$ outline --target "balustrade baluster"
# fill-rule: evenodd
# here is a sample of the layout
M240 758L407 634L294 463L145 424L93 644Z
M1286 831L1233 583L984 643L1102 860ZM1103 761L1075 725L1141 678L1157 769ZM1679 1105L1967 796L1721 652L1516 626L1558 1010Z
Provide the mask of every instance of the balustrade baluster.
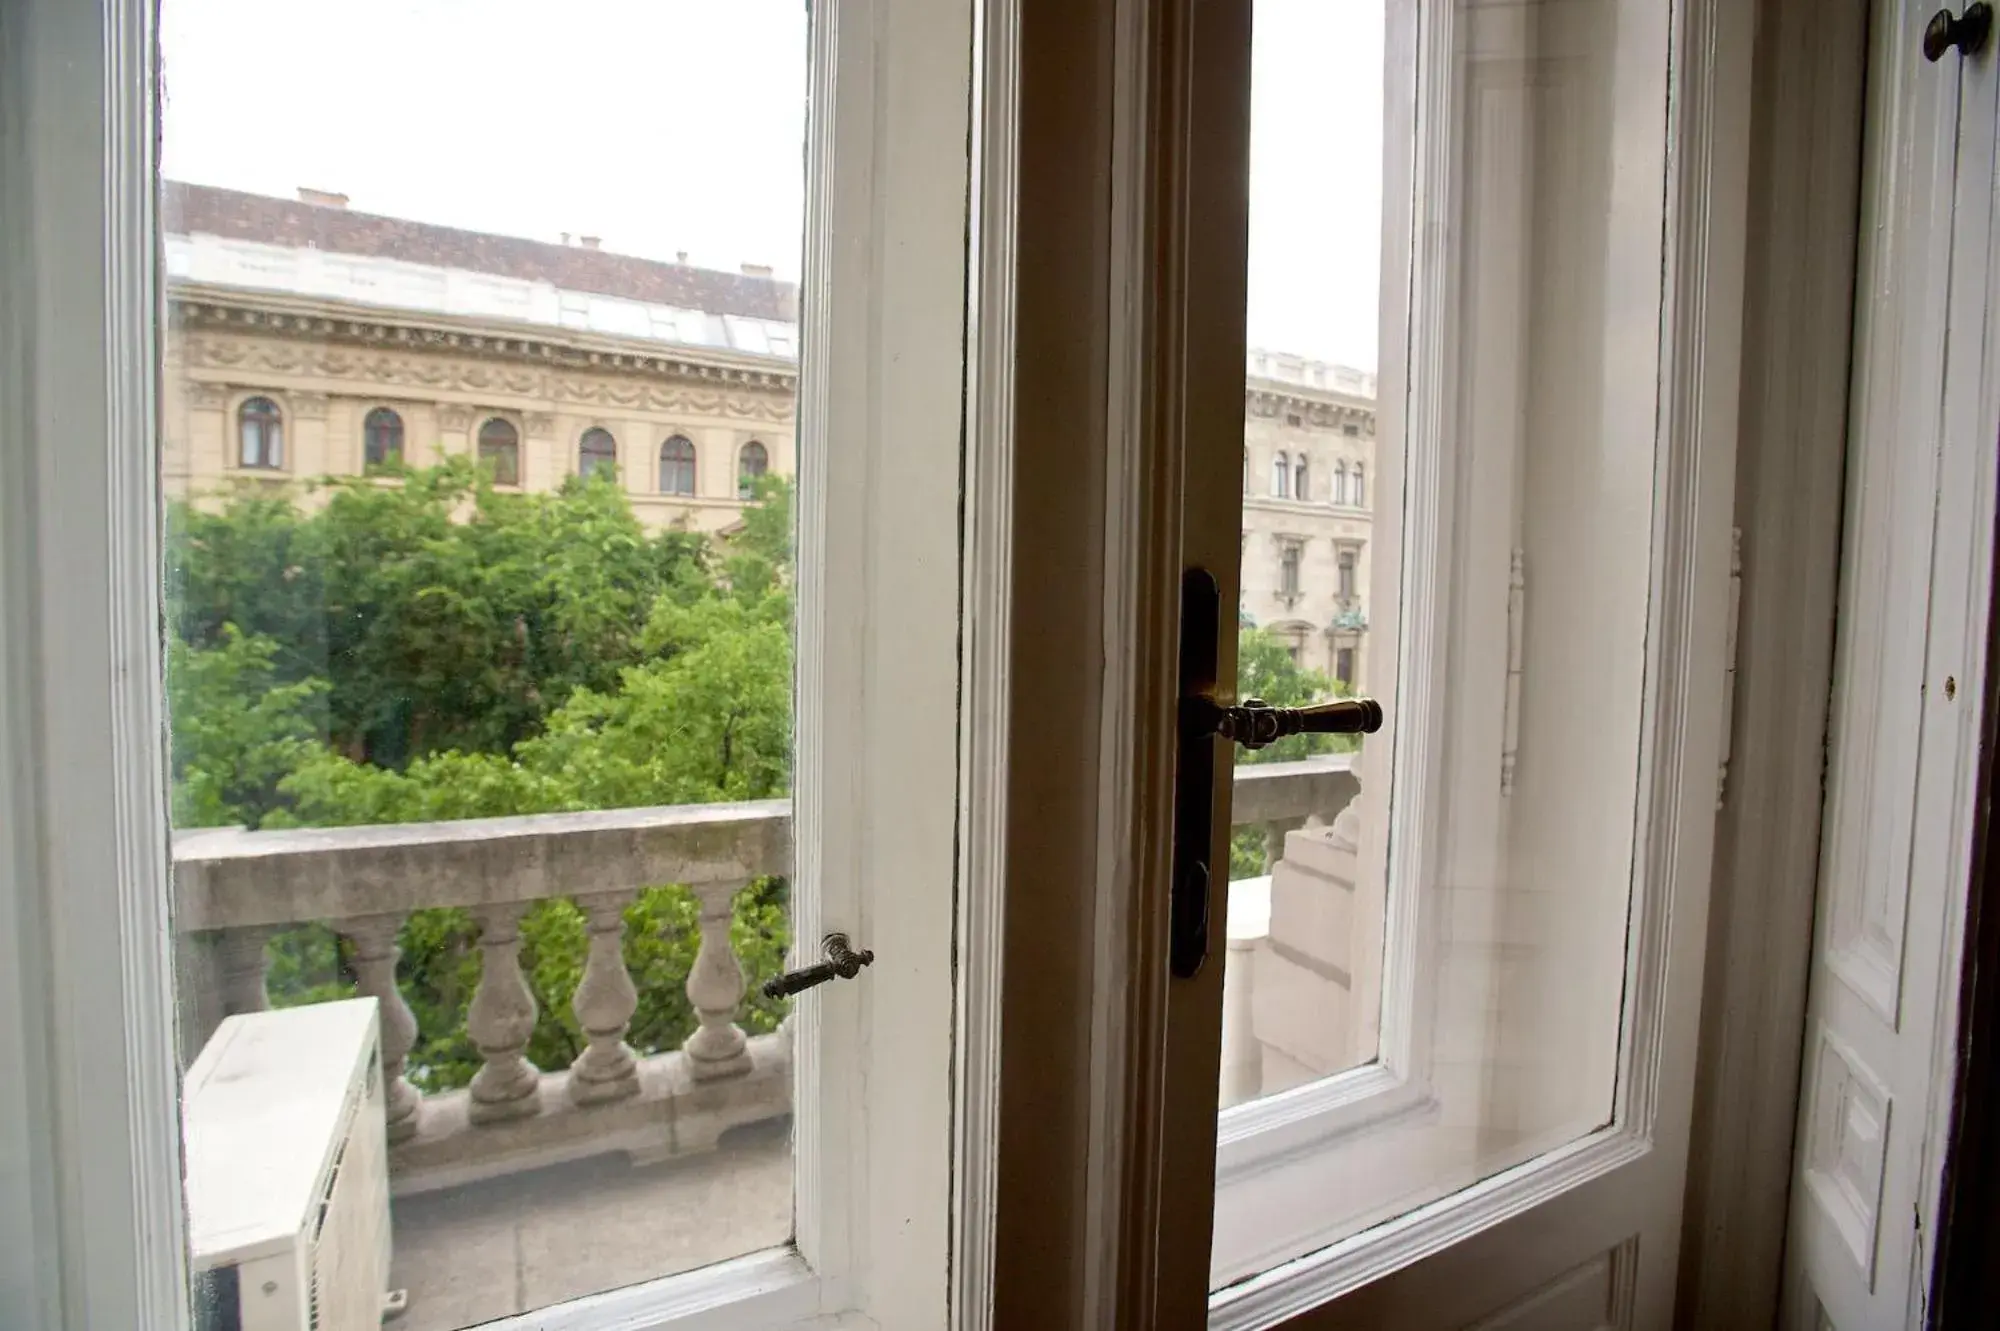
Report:
M636 1094L639 1089L636 1059L624 1039L639 999L622 953L623 911L637 894L628 890L578 896L577 903L586 916L589 941L585 967L572 1001L573 1011L590 1044L571 1066L568 1083L569 1097L578 1105L612 1102Z
M745 1035L734 1019L745 990L742 971L730 940L734 896L745 885L742 881L703 884L694 889L699 901L700 947L685 988L701 1024L682 1046L690 1073L698 1081L746 1073L751 1065Z
M267 1010L270 1006L266 984L267 968L265 948L275 929L263 926L229 928L219 932L216 957L224 1016Z
M477 907L471 912L479 925L483 968L467 1017L467 1031L485 1060L469 1086L468 1118L474 1123L488 1123L535 1115L540 1110L538 1070L523 1055L535 1025L537 1007L519 964L519 921L525 908L522 902Z
M397 938L405 916L395 914L351 918L336 925L337 931L351 942L359 992L378 999L388 1141L395 1144L415 1136L420 1122L422 1096L406 1078L407 1059L417 1036L417 1023L397 984L396 968L400 955Z

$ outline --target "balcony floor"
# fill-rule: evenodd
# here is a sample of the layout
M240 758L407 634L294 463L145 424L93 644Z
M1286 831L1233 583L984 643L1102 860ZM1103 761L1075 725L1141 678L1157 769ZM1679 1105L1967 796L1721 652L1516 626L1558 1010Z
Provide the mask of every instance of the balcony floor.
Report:
M605 1155L393 1201L394 1259L391 1287L408 1291L408 1310L387 1326L395 1331L450 1331L579 1296L677 1272L784 1243L792 1230L792 1173L788 1123L779 1122L730 1132L714 1153L635 1167L622 1155Z

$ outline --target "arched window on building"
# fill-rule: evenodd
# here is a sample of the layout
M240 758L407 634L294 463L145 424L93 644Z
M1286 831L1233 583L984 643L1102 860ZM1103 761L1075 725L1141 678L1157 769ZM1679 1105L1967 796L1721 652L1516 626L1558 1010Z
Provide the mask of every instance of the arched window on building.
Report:
M1293 497L1301 501L1310 501L1311 495L1308 458L1301 454L1295 464L1294 475Z
M404 449L404 422L396 411L386 407L377 407L369 412L364 420L364 467L376 467L402 463Z
M676 435L664 440L659 449L659 489L662 494L691 495L696 494L696 450L694 444L684 436Z
M754 440L743 446L739 453L738 486L739 499L754 499L757 480L765 475L768 469L768 454L764 445Z
M1347 502L1348 488L1348 472L1345 462L1337 462L1334 468L1330 502L1336 505L1343 505Z
M1354 465L1351 490L1351 502L1356 507L1366 507L1365 489L1363 465L1358 462Z
M266 397L255 396L244 400L239 409L240 465L247 468L278 469L284 466L282 416L275 402Z
M494 483L504 485L518 485L520 476L519 435L517 429L509 422L498 417L489 419L480 426L477 438L478 461L492 468Z
M1272 496L1279 498L1287 497L1289 490L1289 460L1285 452L1279 452L1274 456L1272 468Z
M580 438L578 474L586 480L600 473L609 476L616 472L616 439L606 430L600 427L594 427L585 431Z

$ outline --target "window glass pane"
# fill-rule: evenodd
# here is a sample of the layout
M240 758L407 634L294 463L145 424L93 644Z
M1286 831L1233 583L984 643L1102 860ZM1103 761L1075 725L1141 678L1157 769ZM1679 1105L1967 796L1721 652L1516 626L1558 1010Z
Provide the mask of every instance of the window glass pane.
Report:
M1365 740L1297 738L1239 757L1221 1067L1214 1283L1225 1285L1462 1189L1607 1123L1615 1092L1632 893L1650 583L1665 180L1667 6L1608 6L1565 0L1473 7L1404 0L1256 0L1253 63L1246 448L1273 488L1244 498L1238 692L1285 704L1356 691L1382 700L1389 724ZM1327 460L1332 504L1283 504L1287 456ZM1421 140L1386 141L1385 122Z
M789 1003L762 994L789 946L792 648L791 487L804 177L807 8L796 0L689 5L620 0L584 6L169 0L162 6L164 333L160 450L168 499L168 689L192 1265L218 1325L373 1327L396 1291L402 1331L446 1331L789 1243L794 1232ZM660 493L643 480L661 440L699 439L759 421L753 503L697 507L694 446L661 454ZM614 465L620 440L639 475L633 486L576 483ZM367 1005L379 1005L380 1074L366 1064ZM282 95L244 69L281 51ZM583 69L588 96L532 96ZM707 336L728 326L772 332L768 341ZM647 170L632 169L630 137L647 141Z

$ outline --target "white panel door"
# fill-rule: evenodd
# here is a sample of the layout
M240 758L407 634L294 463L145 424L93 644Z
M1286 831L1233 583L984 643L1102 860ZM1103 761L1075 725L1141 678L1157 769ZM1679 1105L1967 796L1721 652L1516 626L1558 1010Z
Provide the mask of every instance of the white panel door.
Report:
M1873 15L1843 554L1822 856L1787 1252L1786 1325L1818 1331L1921 1326L1934 1257L1932 1246L1951 1067L1990 583L1996 418L1991 349L1995 80L1992 50L1927 60L1920 47L1934 5L1907 0L1880 6Z

